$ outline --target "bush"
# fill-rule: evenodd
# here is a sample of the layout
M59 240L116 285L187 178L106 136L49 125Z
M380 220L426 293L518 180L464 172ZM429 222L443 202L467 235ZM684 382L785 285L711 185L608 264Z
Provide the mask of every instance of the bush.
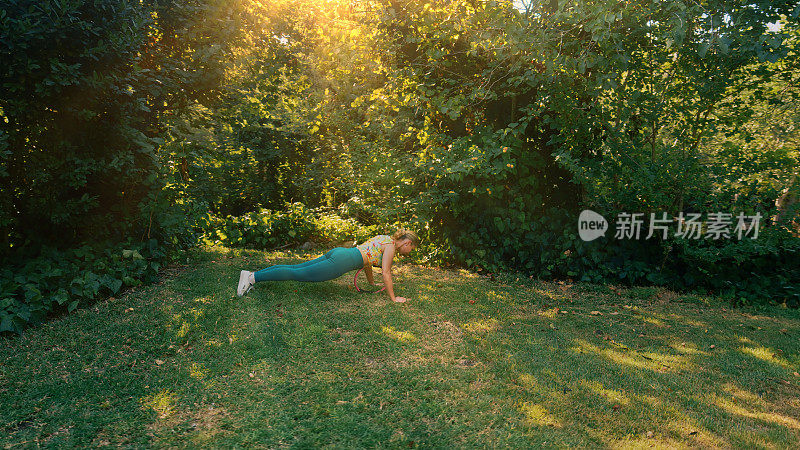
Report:
M366 226L351 218L342 218L338 214L331 212L320 213L314 220L314 223L317 231L315 235L321 242L341 242L351 240L358 242L362 242L377 234L381 233L378 225L372 225Z
M794 237L785 228L769 227L761 231L757 239L745 238L741 240L701 240L695 241L675 240L675 255L669 267L670 282L674 285L705 289L719 294L728 299L735 305L776 302L796 305L800 298L800 239Z
M450 235L435 234L434 254L437 261L448 261L491 272L514 271L546 278L560 278L599 283L620 283L630 285L658 285L681 291L690 290L712 293L726 299L736 306L759 303L786 303L791 306L800 305L800 240L784 227L774 226L761 228L757 239L680 239L613 239L613 232L598 240L585 242L578 235L574 217L558 208L551 208L544 214L537 216L521 214L519 218L512 214L474 213L463 220L462 226L453 227Z
M666 240L604 240L584 242L571 229L564 232L555 251L542 252L545 268L538 274L594 282L665 286L677 290L692 290L717 294L736 306L758 303L785 303L792 305L800 304L800 240L783 227L767 227L760 232L757 240L746 237L740 241L735 239L680 239L670 238Z
M81 306L85 306L100 298L117 294L124 288L154 281L161 266L169 258L164 249L154 238L145 243L129 243L113 248L103 249L86 245L78 248L67 250L45 249L40 256L17 265L5 264L0 274L0 332L21 332L27 327L41 322L51 313L70 312Z
M287 211L276 211L265 209L236 217L228 216L224 219L211 217L208 221L205 241L210 244L219 244L231 247L239 247L259 249L271 249L293 244L300 244L309 240L319 243L341 242L351 240L362 241L377 233L377 226L364 226L352 219L345 219L332 212L324 212L310 209L301 203L287 204Z

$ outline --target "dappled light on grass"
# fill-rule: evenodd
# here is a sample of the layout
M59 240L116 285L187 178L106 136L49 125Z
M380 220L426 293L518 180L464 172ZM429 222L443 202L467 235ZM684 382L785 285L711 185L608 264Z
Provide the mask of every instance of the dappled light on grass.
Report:
M655 325L659 327L664 327L665 323L661 320L653 317L642 316L641 319L645 322Z
M649 312L650 316L644 320L648 321L648 322L668 328L674 324L681 324L693 327L699 329L699 331L705 331L709 326L707 322L690 318L684 314L668 313L664 314L652 312Z
M434 295L424 294L417 293L413 299L422 302L432 302L436 300L438 298Z
M529 402L524 402L519 407L520 411L524 416L527 423L535 425L559 427L558 428L562 427L562 423L550 414L548 412L546 408L540 404L536 404Z
M507 292L498 292L494 290L490 290L486 292L486 296L487 300L512 300L513 297Z
M152 410L157 413L159 418L167 418L174 412L176 404L176 395L166 388L154 394L141 399L141 402L144 407Z
M192 378L201 379L205 378L206 374L201 364L200 364L193 362L190 367L189 370L189 374Z
M205 344L208 346L213 347L221 347L223 344L220 340L216 339L210 339L206 341L205 340Z
M755 394L741 388L735 384L730 382L722 383L721 389L725 392L735 397L739 400L747 402L756 403L765 403L764 400Z
M387 335L400 342L404 343L416 341L416 337L411 333L404 331L397 330L392 327L383 326L381 329L383 333Z
M433 284L425 283L423 284L419 284L417 288L419 290L427 292L434 292L438 289Z
M554 318L558 316L560 312L560 308L555 307L553 308L549 308L538 312L537 314L543 317L550 318L550 319Z
M685 324L700 328L707 328L708 324L707 323L696 320L689 319L685 319L684 322Z
M248 261L224 258L203 264L164 284L72 316L59 325L63 332L49 340L35 334L59 328L43 327L6 354L11 369L0 373L0 387L28 415L39 401L17 394L23 375L48 384L55 406L107 418L107 423L85 432L116 445L170 447L197 445L212 447L285 446L316 447L345 440L358 447L375 447L394 439L397 446L472 447L553 445L586 448L625 447L792 447L800 441L798 385L795 339L800 321L787 313L773 323L763 321L749 328L705 305L706 314L672 304L653 306L626 298L609 301L581 293L598 289L575 284L573 302L554 302L533 292L545 284L506 290L486 279L460 278L457 273L416 267L399 289L413 291L420 286L436 286L431 290L420 289L415 302L400 307L377 295L361 295L346 289L353 278L318 284L277 283L255 289L243 298L231 294L238 268L274 257L253 251ZM104 392L82 406L58 389L78 387L89 392L106 384L136 387L129 393ZM24 425L27 415L6 413L5 423L22 423L12 439L20 441L55 432ZM33 423L70 423L53 409L30 416ZM91 347L109 347L100 366ZM50 370L31 374L31 361ZM140 419L123 415L135 409ZM439 278L444 272L452 279L447 283ZM125 442L122 433L139 440ZM787 367L775 363L774 352Z
M797 418L793 418L776 412L754 411L742 405L737 404L736 401L711 393L712 403L729 413L744 417L788 427L796 430L800 430L800 422Z
M778 355L776 351L762 346L756 347L740 347L739 350L743 353L784 368L788 368L792 365L787 360Z
M562 294L558 294L550 290L544 289L534 288L532 291L539 295L552 301L559 301L569 297Z
M676 351L684 354L701 355L707 356L709 353L703 350L699 350L693 342L683 342L679 343L673 343L669 346Z
M657 440L663 442L664 447L675 448L683 448L687 447L704 448L720 448L730 447L730 444L723 438L702 425L702 420L698 418L682 415L678 417L674 417L666 423L664 427L657 427L658 436ZM676 412L673 416L678 415Z
M604 348L593 344L586 340L578 338L573 340L576 345L570 348L575 353L591 353L601 356L609 361L631 367L659 372L673 372L689 370L695 370L695 368L685 356L679 355L670 355L653 352L631 352L628 348L624 351L606 347Z
M486 332L493 331L497 329L499 324L498 320L493 318L489 319L482 319L466 323L461 324L460 328L466 331L473 332Z
M178 337L184 337L188 335L191 329L191 327L190 323L186 322L182 322L176 333L177 338Z
M526 373L520 373L517 379L518 383L527 389L533 391L542 391L543 387L539 384L537 380L533 375Z
M194 326L193 323L196 323L199 318L204 314L203 311L197 308L191 308L181 313L171 315L171 321L167 328L174 330L175 335L180 338L185 338L192 330Z
M579 381L580 385L597 394L612 403L623 405L627 405L630 403L630 399L621 391L609 388L603 386L603 384L595 380L589 381L583 379Z
M471 271L464 269L456 269L456 271L460 277L469 278L477 278L480 276L479 275Z

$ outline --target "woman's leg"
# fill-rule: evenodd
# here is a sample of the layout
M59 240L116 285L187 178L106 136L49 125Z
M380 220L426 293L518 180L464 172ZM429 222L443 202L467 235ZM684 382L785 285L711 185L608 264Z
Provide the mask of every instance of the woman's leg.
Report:
M284 269L288 268L291 269L295 269L305 267L316 263L325 259L326 257L324 254L314 259L305 262L292 265L275 265L262 269L257 272L265 273L272 270L279 269Z
M343 248L339 247L333 249L321 257L309 262L293 266L275 266L259 271L254 274L256 282L267 281L280 281L291 280L309 282L324 281L337 278L347 272L361 267L363 263L360 252L357 248Z

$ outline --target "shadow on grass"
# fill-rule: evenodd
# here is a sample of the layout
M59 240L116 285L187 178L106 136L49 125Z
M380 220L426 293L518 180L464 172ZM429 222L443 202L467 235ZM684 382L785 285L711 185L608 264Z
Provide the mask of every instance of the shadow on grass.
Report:
M43 326L0 350L0 392L5 398L0 413L3 445L285 446L529 446L616 446L791 447L800 444L800 390L798 386L800 319L791 311L774 311L769 316L748 310L729 311L660 290L551 283L493 284L468 272L404 265L395 270L396 290L412 302L396 305L380 294L356 294L350 275L325 283L261 283L242 299L234 296L239 269L304 261L319 254L271 253L213 248L195 256L194 265L179 276Z
M518 308L506 317L497 333L488 333L476 342L476 353L481 354L494 369L492 374L506 382L510 392L518 391L517 407L528 425L538 425L540 436L551 436L551 442L565 442L565 435L585 434L587 441L569 444L603 444L687 446L795 446L800 435L797 418L800 413L796 372L800 364L796 339L800 330L796 313L777 310L778 318L691 304L641 302L616 294L610 300L584 302L580 294L568 295L560 284L535 289L549 303ZM530 337L528 345L513 345L521 334Z

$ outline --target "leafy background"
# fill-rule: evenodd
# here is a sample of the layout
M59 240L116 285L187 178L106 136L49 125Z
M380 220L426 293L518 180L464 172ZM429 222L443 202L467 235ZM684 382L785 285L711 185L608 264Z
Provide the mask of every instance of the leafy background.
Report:
M177 261L191 247L217 241L229 246L271 248L310 241L326 245L364 238L402 225L416 229L424 239L418 262L468 266L488 272L512 271L535 277L657 285L714 292L736 304L757 302L796 305L800 302L798 100L798 2L789 1L528 1L312 1L308 0L72 1L25 1L6 2L0 8L0 254L0 332L14 331L156 277L161 266ZM579 240L575 224L579 211L589 208L611 219L621 212L662 213L720 212L763 216L758 239Z

